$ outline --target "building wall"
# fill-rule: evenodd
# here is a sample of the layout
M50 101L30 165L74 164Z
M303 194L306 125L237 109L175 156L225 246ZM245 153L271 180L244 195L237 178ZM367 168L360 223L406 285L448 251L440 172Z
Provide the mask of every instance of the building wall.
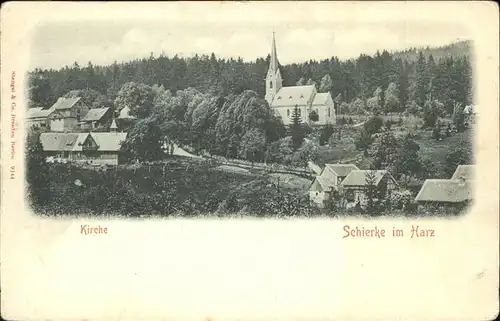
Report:
M336 116L334 103L330 96L325 105L313 105L311 109L317 111L319 117L318 121L313 124L319 125L334 124L335 124L336 120Z
M62 132L72 130L76 128L78 123L77 119L73 118L55 118L50 120L50 130L53 131L58 132Z
M274 111L281 117L284 124L285 125L290 125L292 122L292 117L295 106L286 106L282 107L273 107ZM307 109L307 105L298 105L299 110L301 117L302 122L306 122L308 117Z

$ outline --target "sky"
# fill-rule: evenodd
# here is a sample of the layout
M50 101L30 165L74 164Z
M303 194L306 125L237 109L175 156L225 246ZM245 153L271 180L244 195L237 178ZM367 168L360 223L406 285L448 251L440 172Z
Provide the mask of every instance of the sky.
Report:
M190 20L185 22L156 19L146 20L131 19L113 20L81 20L46 22L39 24L32 34L30 56L30 68L60 68L76 61L81 65L85 65L89 62L100 65L146 57L152 53L156 57L163 53L170 56L177 54L182 57L214 53L221 58L240 57L247 61L266 56L270 51L272 35L275 31L278 57L281 64L297 63L312 59L318 60L337 56L341 60L358 57L361 53L373 54L378 50L394 51L414 47L439 46L462 40L470 39L470 32L464 25L448 22L400 19L394 19L382 22L353 20L312 22L281 19L277 21L261 19L257 22L250 19L219 21Z

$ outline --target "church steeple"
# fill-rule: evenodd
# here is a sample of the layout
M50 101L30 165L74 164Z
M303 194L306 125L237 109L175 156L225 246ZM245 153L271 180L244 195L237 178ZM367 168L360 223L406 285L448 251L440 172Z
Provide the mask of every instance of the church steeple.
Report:
M275 36L275 33L273 32L272 44L271 49L270 63L266 78L266 93L265 98L268 103L271 104L277 92L281 89L282 85L282 80L281 75L279 69L279 65L277 55Z

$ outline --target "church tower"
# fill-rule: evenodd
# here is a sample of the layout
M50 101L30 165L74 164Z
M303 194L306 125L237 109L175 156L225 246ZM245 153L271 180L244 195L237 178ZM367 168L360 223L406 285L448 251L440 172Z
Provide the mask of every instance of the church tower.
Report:
M282 85L282 80L280 72L278 66L278 62L276 50L275 36L273 31L272 47L271 50L270 65L266 77L266 91L265 98L268 103L271 104L276 93L281 89Z

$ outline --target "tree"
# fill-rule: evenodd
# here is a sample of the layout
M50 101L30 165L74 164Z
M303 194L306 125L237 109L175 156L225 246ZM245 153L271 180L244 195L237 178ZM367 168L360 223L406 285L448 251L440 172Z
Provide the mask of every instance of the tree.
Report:
M373 165L374 169L383 169L387 170L393 175L396 171L396 163L398 156L399 145L393 133L389 131L382 134L379 139L376 140L372 147Z
M352 102L351 103L349 107L349 114L361 115L366 113L365 104L365 102L360 98L358 98Z
M309 119L313 122L317 122L319 120L319 116L317 112L314 110L312 110L309 115Z
M73 90L64 95L63 97L68 98L73 98L80 97L84 105L90 108L97 108L112 107L113 103L104 95L98 91L93 89L79 89L77 90Z
M391 82L388 86L385 92L385 104L384 109L386 113L390 112L394 112L398 110L399 106L399 95L397 85L393 82Z
M26 149L26 177L28 189L28 195L33 206L39 206L44 204L49 201L50 194L49 185L49 170L43 154L43 147L40 138L40 132L31 129L27 136Z
M292 122L290 126L290 132L292 137L293 147L294 150L298 149L301 146L305 136L299 108L296 106L293 111L292 116L291 118Z
M417 177L422 171L422 165L419 153L420 147L411 134L407 134L404 138L398 150L397 156L395 164L395 172L398 176L403 178L404 185L407 186L411 177Z
M374 200L376 196L376 173L374 170L370 170L366 173L365 178L366 197L367 201L366 210L369 214L375 214L375 209Z
M307 85L312 85L316 86L316 82L311 79L313 78L309 78L306 84Z
M158 121L156 117L150 117L139 120L129 132L126 139L122 144L121 151L125 154L125 158L133 158L142 161L152 161L162 159L164 154L162 150L163 134L158 124Z
M319 140L319 145L322 146L326 144L327 143L334 132L334 129L332 125L331 124L327 124L327 125L321 128Z
M382 108L382 95L383 91L382 91L381 87L377 87L372 97L367 100L367 105L370 111L371 111L376 115L377 115L381 112Z
M453 113L452 117L453 123L458 132L462 132L465 128L465 118L464 109L462 104L458 102L455 102L454 105Z
M242 137L240 145L240 155L246 159L251 161L253 166L254 161L261 158L264 150L266 141L265 136L262 130L257 128L254 128L250 130Z
M376 133L380 131L383 125L383 120L381 117L377 116L372 116L374 117L370 117L364 124L363 127L367 132L367 133L371 135Z
M130 114L139 118L145 118L149 116L152 110L154 97L154 93L151 87L142 83L128 82L121 87L114 102L116 110L119 111L125 107L130 107Z
M420 107L425 103L427 90L429 82L427 75L427 68L425 58L422 51L420 51L415 65L415 71L410 81L410 93L411 99L415 101Z
M368 150L371 145L373 141L372 135L364 128L362 128L359 133L355 139L354 143L357 150L359 150L363 151L365 155L368 155Z
M302 77L297 81L296 85L298 86L302 86L305 85L306 82L304 78Z
M331 89L333 84L332 80L329 74L326 74L321 80L319 88L319 92L325 93L330 92Z
M314 161L316 160L318 156L319 148L317 144L312 140L310 140L305 143L293 154L294 162L297 166L302 167L306 170L309 161Z
M463 165L472 164L473 162L472 148L471 147L470 142L463 142L457 146L453 151L449 152L446 156L446 161L445 165L444 172L447 177L451 177L456 169L458 165Z

